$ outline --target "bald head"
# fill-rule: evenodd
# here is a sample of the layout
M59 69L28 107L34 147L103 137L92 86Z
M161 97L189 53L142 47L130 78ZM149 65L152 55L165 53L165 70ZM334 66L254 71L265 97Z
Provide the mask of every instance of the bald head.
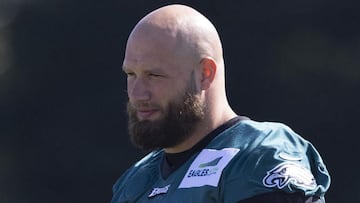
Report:
M159 133L154 133L154 137L164 141L172 140L177 142L171 145L160 145L167 147L165 151L173 153L183 151L190 148L204 136L217 127L236 115L227 103L225 91L224 66L222 48L218 34L215 28L209 20L197 11L184 5L170 5L158 9L150 13L140 20L131 33L127 43L123 67L128 76L127 81L127 87L130 105L133 109L134 117L144 121L152 121L152 122L169 120L174 122L165 124L172 132L165 132L162 140ZM139 135L139 140L148 139L149 128L144 129L144 133L133 133ZM167 138L173 133L179 136ZM182 122L179 118L185 118ZM185 133L180 129L186 129Z
M192 8L182 5L170 5L168 6L162 7L150 13L140 20L131 33L128 41L127 48L135 48L139 45L142 53L146 52L153 53L156 51L162 50L167 54L172 53L174 58L181 60L182 62L187 61L194 63L199 63L202 58L209 57L214 59L221 67L223 62L222 47L218 34L215 28L209 20L200 13ZM147 48L142 47L147 43Z

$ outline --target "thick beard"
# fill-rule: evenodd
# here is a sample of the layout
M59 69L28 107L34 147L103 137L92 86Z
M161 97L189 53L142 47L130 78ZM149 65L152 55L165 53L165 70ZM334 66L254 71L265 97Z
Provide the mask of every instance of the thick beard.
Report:
M168 148L173 147L181 143L185 140L190 137L196 126L204 117L204 106L201 102L198 96L187 93L184 97L181 103L171 102L163 112L164 117L153 121L145 120L141 121L137 118L135 109L129 102L127 105L127 110L129 119L128 126L131 141L135 147L137 147L145 151L149 151L164 148Z

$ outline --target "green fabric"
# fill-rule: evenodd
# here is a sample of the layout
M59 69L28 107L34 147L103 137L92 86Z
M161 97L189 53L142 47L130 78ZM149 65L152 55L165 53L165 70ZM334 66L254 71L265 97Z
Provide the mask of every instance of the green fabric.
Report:
M189 173L189 168L199 154L195 154L165 180L161 177L160 166L164 155L164 151L156 151L149 154L124 173L114 185L112 203L129 202L223 202L234 202L265 193L275 191L284 191L290 193L302 191L307 196L316 195L322 198L330 185L330 178L322 159L312 144L302 138L285 125L278 123L258 122L246 120L238 123L222 132L209 143L202 153L208 153L209 149L216 159L211 158L203 163L195 165L200 170L193 170ZM215 156L226 148L239 150L228 163L224 161L223 155ZM217 175L221 176L216 186L210 185L206 182ZM180 183L187 177L190 186L184 188L179 188ZM204 185L191 187L192 181L198 180L205 181ZM226 163L225 168L221 170L221 163ZM311 181L311 176L316 179Z

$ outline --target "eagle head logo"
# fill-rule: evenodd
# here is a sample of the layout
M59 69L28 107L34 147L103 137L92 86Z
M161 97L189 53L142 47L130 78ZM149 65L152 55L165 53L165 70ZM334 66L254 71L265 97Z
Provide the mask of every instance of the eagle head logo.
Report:
M286 162L287 163L282 163L278 165L271 170L267 172L267 174L263 179L263 184L267 187L276 187L280 189L281 189L290 184L303 188L312 190L316 188L317 185L314 177L312 173L306 168L297 164Z

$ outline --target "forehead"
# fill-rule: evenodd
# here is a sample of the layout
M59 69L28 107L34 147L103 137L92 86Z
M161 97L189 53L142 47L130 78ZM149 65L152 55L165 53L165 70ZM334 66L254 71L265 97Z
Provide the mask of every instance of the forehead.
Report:
M154 72L168 72L168 73L172 72L176 73L180 72L183 68L182 68L180 63L176 62L172 57L166 54L161 53L155 50L151 53L142 51L138 51L134 52L127 50L123 63L123 67L124 71L131 70L131 71Z
M137 40L128 43L125 51L125 55L123 63L124 70L128 69L146 71L154 71L171 72L178 73L186 71L188 65L186 65L188 60L181 57L177 52L176 48L172 47L168 44L157 43L156 41L152 41Z
M152 24L143 23L138 26L136 26L130 35L126 45L125 56L123 64L126 68L133 68L135 67L143 69L158 69L163 71L182 72L188 72L192 70L195 64L194 59L195 54L193 54L192 46L189 46L183 35L180 34L170 27L161 27Z

